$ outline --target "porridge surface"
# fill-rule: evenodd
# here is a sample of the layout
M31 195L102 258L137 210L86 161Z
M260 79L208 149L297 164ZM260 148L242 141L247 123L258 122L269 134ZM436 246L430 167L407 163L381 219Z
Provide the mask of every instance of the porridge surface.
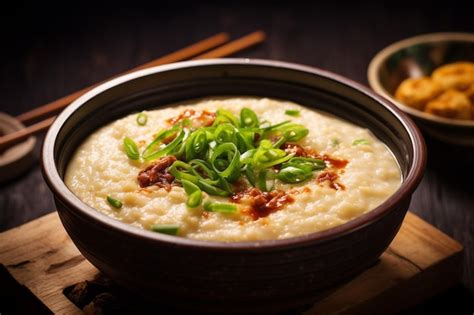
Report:
M207 99L161 109L147 111L148 121L143 127L136 123L137 114L132 114L100 128L83 142L72 157L65 176L65 181L70 190L80 199L90 206L107 215L140 228L148 229L155 224L180 224L179 236L197 239L220 241L246 241L287 238L327 229L342 224L375 208L395 192L401 184L401 174L398 164L389 149L368 130L339 119L298 105L291 102L260 98L243 97L239 98L221 98ZM192 104L192 109L213 111L219 108L228 109L237 116L243 107L252 108L261 120L267 120L274 124L287 120L302 124L309 129L309 134L297 144L309 147L322 154L349 161L345 167L338 172L338 181L345 189L335 189L326 182L318 182L315 178L298 185L290 185L277 181L275 187L291 194L295 201L265 217L255 219L245 214L245 205L238 205L238 212L231 214L204 212L202 208L188 209L185 204L187 197L182 187L174 186L168 191L155 185L141 189L137 182L137 174L151 163L130 160L124 152L123 139L128 137L134 140L141 151L151 142L158 131L169 126L166 120L177 116ZM114 208L106 201L108 194L124 203L120 209ZM221 202L229 202L229 198L210 196L204 193L204 198ZM300 110L298 118L285 115L285 110ZM368 143L353 144L362 138Z

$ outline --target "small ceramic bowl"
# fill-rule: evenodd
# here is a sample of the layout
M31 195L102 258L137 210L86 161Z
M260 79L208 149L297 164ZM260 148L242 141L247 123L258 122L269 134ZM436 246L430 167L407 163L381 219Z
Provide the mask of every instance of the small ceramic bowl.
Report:
M34 150L36 142L36 137L32 136L24 141L4 151L0 152L0 183L7 182L16 178L17 178L31 166L34 161ZM22 123L15 118L4 113L0 113L0 136L12 133L24 129L25 127Z
M43 174L54 195L59 215L67 232L83 255L94 265L118 283L160 304L165 304L181 309L222 312L250 312L257 313L283 311L311 302L324 290L359 273L376 262L395 236L403 220L413 192L422 178L426 156L423 139L413 122L393 105L355 82L325 71L298 65L273 61L238 59L224 59L177 63L131 73L100 85L73 103L61 113L49 130L44 142L42 157ZM143 230L111 218L88 206L76 197L64 184L64 173L72 154L85 137L101 126L130 113L196 98L223 95L249 95L291 100L306 106L328 112L370 129L389 146L399 162L403 176L403 184L390 198L373 210L345 224L323 231L289 239L230 243L203 241L166 235Z
M433 70L442 65L458 61L469 61L474 62L474 33L437 33L413 37L394 43L380 51L371 61L368 70L368 80L372 89L395 104L402 110L410 115L424 132L444 142L460 145L474 146L474 120L466 121L435 116L409 107L396 100L394 94L397 87L405 78L414 77L429 76Z

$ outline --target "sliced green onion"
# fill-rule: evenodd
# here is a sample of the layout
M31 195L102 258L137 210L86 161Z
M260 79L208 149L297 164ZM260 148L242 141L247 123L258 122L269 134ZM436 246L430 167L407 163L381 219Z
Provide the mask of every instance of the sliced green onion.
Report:
M197 159L196 159L189 161L189 164L192 168L191 172L195 175L203 179L208 178L212 180L216 180L218 179L218 175L215 171L210 168L212 168L206 161ZM204 175L205 177L201 176Z
M294 155L289 155L284 151L280 149L274 148L270 140L265 139L261 141L259 146L253 155L252 162L257 169L262 169L270 167L276 165L280 164L290 159Z
M195 184L198 182L198 176L191 174L190 175L192 167L188 164L182 161L177 160L168 168L168 172L180 181L185 180L189 181Z
M247 164L245 167L245 174L247 178L247 179L252 186L256 186L256 177L254 169L252 165L253 164Z
M246 152L246 151L254 149L253 138L254 140L255 134L256 133L250 132L243 132L237 131L235 135L236 135L238 150L242 153Z
M177 235L179 231L180 226L179 225L171 224L156 224L151 227L152 232L153 231L159 233L170 235Z
M241 125L241 126L246 127L259 127L259 121L257 116L255 112L249 108L243 108L240 113Z
M143 113L139 113L136 118L136 121L138 125L142 126L146 125L148 117L145 113L141 112Z
M287 168L285 167L291 166L302 169L307 172L311 172L317 170L321 170L326 168L326 164L325 164L324 160L311 158L299 157L293 157L287 162L283 164L282 163L282 168Z
M354 140L352 144L355 145L366 145L370 144L368 140L364 139L358 139Z
M209 194L219 196L226 197L230 195L230 192L219 187L213 185L207 181L202 179L198 179L197 185L204 191Z
M187 181L199 187L201 190L206 192L211 195L216 195L225 197L230 195L230 188L225 180L218 177L217 173L210 169L207 163L203 162L205 161L195 160L191 161L190 164L178 160L174 162L168 170L173 176L183 183L183 182ZM199 165L202 169L207 175L208 173L209 179L203 178L199 172L196 169Z
M199 187L190 181L182 179L181 182L185 191L187 195L190 195L196 191L198 191L200 190Z
M210 159L210 163L216 172L222 177L230 182L237 180L240 175L240 153L237 148L235 144L231 143L224 143L217 146L214 151ZM224 163L221 161L228 162L224 169L219 169L220 163ZM223 155L227 155L227 159L218 159Z
M340 144L340 140L336 139L332 139L331 141L331 145L334 147L339 145Z
M122 206L123 205L121 201L118 200L113 198L109 195L108 194L107 199L108 203L113 207L117 209L120 209Z
M258 178L257 187L261 190L267 192L273 190L274 186L275 173L267 169L260 171Z
M125 137L123 141L124 148L127 155L131 160L138 160L140 156L137 144L130 138L126 137Z
M225 122L230 123L235 126L239 128L240 123L233 113L227 110L223 109L218 109L216 112L216 117L214 121L213 126L216 126L220 124Z
M228 123L221 123L216 129L214 133L214 136L215 140L218 144L223 143L230 142L235 143L236 141L236 129L232 124Z
M291 166L281 169L277 176L278 179L286 183L294 184L303 182L307 180L312 177L312 172L308 172L302 169Z
M263 128L263 129L265 129L263 130L268 132L269 131L276 130L290 123L291 121L287 120L289 121L284 121L280 123Z
M187 203L186 203L189 208L195 208L199 206L201 204L202 200L202 192L200 188L195 184L187 180L182 179L181 182L185 191L188 196Z
M154 147L164 139L166 138L162 136L161 137L158 141L158 137L146 148L142 155L145 160L149 161L168 154L169 153L178 146L178 145L183 139L187 133L184 129L180 129L178 135L174 138L175 139L162 148L157 150L153 151ZM174 134L173 132L171 135Z
M202 191L199 189L190 194L188 197L186 205L190 208L195 208L201 205L202 199Z
M243 164L248 164L252 162L253 161L253 157L256 151L257 151L256 149L252 149L247 151L243 154L240 156L240 162Z
M260 163L259 168L265 169L263 168L268 168L276 165L281 164L287 161L293 157L294 155L293 153L282 157L278 159L273 160L266 163L261 164Z
M282 136L279 140L274 143L273 146L275 148L280 148L287 140L288 139L284 136Z
M303 138L309 134L309 130L305 127L303 125L297 124L289 124L280 129L283 133L283 134L287 139L287 141L294 142L301 140Z
M195 158L200 157L204 155L208 147L207 135L205 131L201 130L198 130L191 134L191 136L187 140L185 146L185 155L187 162Z
M235 204L223 203L216 203L208 201L204 203L204 210L210 212L230 213L234 213L238 210Z
M295 117L300 116L300 111L298 110L285 110L285 114L290 116L294 116Z
M173 155L178 159L167 169L183 186L188 196L187 206L191 208L202 204L203 193L225 197L229 196L233 190L231 186L243 173L251 185L265 191L273 190L275 178L286 183L300 183L312 177L314 171L323 170L326 166L324 160L309 158L297 157L279 148L287 141L296 142L308 135L309 131L305 126L289 121L285 121L272 125L267 121L260 121L255 112L249 108L243 108L240 112L240 117L236 117L230 110L218 109L212 126L194 128L189 118L184 119L169 129L161 130L150 144L146 147L140 157L147 161L166 155ZM130 152L129 157L139 159L140 155L135 143L131 140L124 140L125 150ZM300 115L300 110L285 110L286 115L295 116ZM206 203L208 209L220 209L220 204ZM277 173L271 168L276 166L281 170ZM236 207L230 203L231 212ZM223 206L224 213L229 206Z

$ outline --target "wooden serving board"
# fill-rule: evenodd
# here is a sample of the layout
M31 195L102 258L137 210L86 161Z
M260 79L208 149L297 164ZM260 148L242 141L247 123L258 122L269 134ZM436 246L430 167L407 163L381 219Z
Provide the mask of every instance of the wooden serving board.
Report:
M399 311L421 302L425 299L458 283L461 275L463 247L457 242L418 217L409 212L406 217L400 231L390 246L375 265L350 281L330 291L327 295L305 310L303 314L363 314L376 313L382 310L386 313ZM63 292L64 289L96 278L100 272L81 255L68 236L60 222L58 215L54 212L21 226L0 234L0 262L9 275L28 292L30 296L34 296L53 312L63 314L83 314L82 310L70 301ZM4 281L0 281L0 288L4 290L15 291Z

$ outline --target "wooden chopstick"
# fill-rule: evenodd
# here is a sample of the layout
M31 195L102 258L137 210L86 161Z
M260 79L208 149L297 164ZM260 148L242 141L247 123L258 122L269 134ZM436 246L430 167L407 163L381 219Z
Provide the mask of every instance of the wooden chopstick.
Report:
M108 79L101 82L85 88L66 96L47 104L27 112L21 114L16 117L20 122L27 123L37 120L40 118L59 112L73 101L96 86L115 77L135 71L164 64L185 60L200 54L208 50L223 44L229 40L229 35L226 33L220 33L167 55L127 71L121 74Z
M265 38L265 33L261 31L257 31L203 54L199 55L192 59L203 59L216 58L228 56L248 48L262 42ZM49 118L27 127L17 132L0 137L0 152L26 139L30 136L48 129L56 117ZM41 107L21 115L17 116L18 120L22 116L27 121L32 120L32 117L40 117L62 109L89 90L98 85L98 84L81 90ZM198 43L184 49L158 59L125 72L126 73L158 65L188 59L187 54L183 53L182 51L198 44ZM226 35L228 34L222 33L212 37ZM174 59L179 57L184 59L176 59ZM169 57L173 55L175 57Z
M3 150L22 142L28 138L32 135L48 129L54 121L56 117L51 117L37 123L20 130L16 132L7 134L0 138L0 152L4 151Z
M231 55L237 52L245 49L264 41L266 36L263 31L257 31L250 34L240 38L227 44L221 46L208 52L193 58L193 60L207 59L214 58L219 58Z

